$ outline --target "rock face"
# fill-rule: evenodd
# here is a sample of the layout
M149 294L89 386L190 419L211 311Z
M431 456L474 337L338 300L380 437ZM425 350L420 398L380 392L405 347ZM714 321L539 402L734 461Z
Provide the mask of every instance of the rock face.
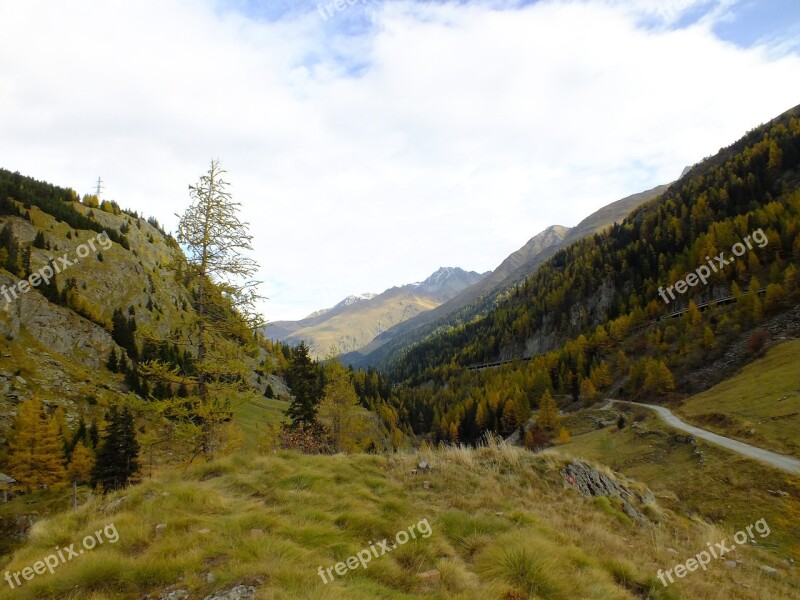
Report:
M11 341L19 337L22 325L44 347L54 352L68 356L92 369L98 369L107 358L112 347L119 353L123 352L112 340L111 335L98 325L80 317L70 310L52 303L36 292L21 294L10 303L0 301L0 335ZM8 275L0 274L0 285L12 286L19 280Z
M640 495L596 469L578 460L574 460L560 470L566 485L575 489L584 497L592 497L603 496L620 498L623 502L623 510L628 516L637 520L646 520L645 516L631 504L635 502L640 503L650 503L655 500L649 489L645 494Z

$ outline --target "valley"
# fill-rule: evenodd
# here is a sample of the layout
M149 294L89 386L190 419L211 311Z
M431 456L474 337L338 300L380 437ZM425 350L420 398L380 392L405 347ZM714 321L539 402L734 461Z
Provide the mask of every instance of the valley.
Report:
M176 0L164 4L76 2L1 3L0 88L0 600L793 600L800 597L800 94L799 8L788 2L557 0L523 2L338 0L324 8L307 2Z

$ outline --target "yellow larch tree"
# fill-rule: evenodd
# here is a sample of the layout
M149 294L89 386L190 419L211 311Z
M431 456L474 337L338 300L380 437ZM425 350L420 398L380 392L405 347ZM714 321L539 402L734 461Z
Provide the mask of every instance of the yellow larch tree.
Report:
M560 430L560 419L557 406L549 391L546 389L539 403L539 411L537 417L536 423L542 430L552 434Z
M59 433L59 425L56 419L47 415L41 401L34 397L24 402L20 405L15 426L15 433L9 445L8 468L12 476L29 492L42 485L49 485L64 481L65 473L63 462L63 442Z
M88 450L81 439L74 448L70 462L68 466L67 473L70 481L77 483L87 483L90 479L92 470L95 462L94 457L90 450Z

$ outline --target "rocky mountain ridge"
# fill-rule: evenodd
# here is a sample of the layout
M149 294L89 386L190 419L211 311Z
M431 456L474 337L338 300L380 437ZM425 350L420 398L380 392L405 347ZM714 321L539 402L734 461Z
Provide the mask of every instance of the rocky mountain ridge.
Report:
M315 356L321 357L327 355L333 346L340 352L356 351L390 328L423 312L429 311L482 279L485 275L455 267L441 267L424 280L393 287L380 294L362 294L358 296L349 296L331 308L316 311L301 321L281 321L268 324L264 331L266 337L293 344L305 341Z

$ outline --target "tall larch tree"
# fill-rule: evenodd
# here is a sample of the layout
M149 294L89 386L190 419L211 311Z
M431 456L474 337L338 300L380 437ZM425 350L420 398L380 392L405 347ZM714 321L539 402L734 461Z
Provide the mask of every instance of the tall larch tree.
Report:
M42 485L51 485L65 480L65 472L63 462L64 441L60 436L58 422L53 418L48 416L40 399L32 398L22 403L19 408L15 428L15 433L9 445L8 469L11 475L29 492Z
M370 422L367 411L359 406L358 397L351 381L349 371L336 360L331 360L326 366L326 382L318 412L318 420L326 428L335 452L356 451L364 448L369 437Z
M80 439L74 449L72 455L67 471L68 476L70 481L80 484L89 482L95 461L92 452L86 448L82 439Z
M536 423L540 429L552 435L559 431L560 427L560 419L557 406L548 389L545 391L539 403L539 411L537 417Z
M149 361L142 369L149 377L171 387L183 385L190 392L186 398L173 399L165 404L166 423L177 424L175 433L189 448L190 460L201 454L209 461L236 436L231 417L236 406L255 399L257 395L248 383L250 374L248 356L257 353L254 331L264 323L256 310L258 282L253 279L260 265L244 254L253 250L249 224L240 218L241 204L233 200L219 160L212 160L209 169L196 184L188 186L191 204L180 218L177 239L186 253L186 271L189 275L193 294L194 317L186 325L196 358L190 375L160 360Z

